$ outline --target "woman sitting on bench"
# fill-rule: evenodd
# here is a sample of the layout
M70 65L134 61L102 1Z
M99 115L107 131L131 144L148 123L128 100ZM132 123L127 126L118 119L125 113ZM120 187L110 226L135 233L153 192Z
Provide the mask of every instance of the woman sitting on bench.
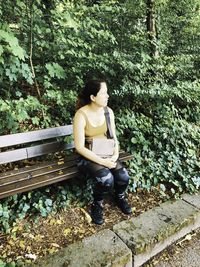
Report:
M103 202L104 194L109 192L114 188L116 204L124 214L131 214L132 210L125 198L125 191L128 185L129 179L130 178L127 171L119 160L119 149L118 142L116 137L115 128L114 115L112 109L107 108L109 114L111 131L112 131L115 143L113 154L111 157L101 157L91 150L90 150L86 144L86 139L101 138L106 139L108 129L107 124L108 123L104 113L107 106L109 96L107 90L107 86L105 81L97 80L92 80L87 82L78 99L78 109L75 115L73 124L74 128L74 139L76 151L80 154L78 161L78 167L81 172L90 174L96 181L95 186L93 189L93 194L94 200L91 206L91 217L94 223L101 224L104 222L103 217Z

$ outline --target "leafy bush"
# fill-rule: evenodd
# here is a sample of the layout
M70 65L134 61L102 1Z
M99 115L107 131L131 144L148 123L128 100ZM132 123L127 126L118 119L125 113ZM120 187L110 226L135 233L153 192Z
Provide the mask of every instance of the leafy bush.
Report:
M130 171L132 175L131 190L135 190L139 186L149 189L153 186L158 186L162 191L166 191L172 195L177 196L181 193L186 191L191 193L199 189L200 165L199 159L200 139L200 134L199 127L197 123L199 118L199 89L198 84L194 83L193 86L186 84L179 85L177 90L168 86L164 85L160 87L149 88L149 90L132 91L132 97L135 103L132 104L132 109L121 109L116 119L119 138L123 148L133 154L134 159L130 164Z
M9 133L22 132L27 130L31 130L39 128L46 128L71 123L72 114L74 114L75 105L76 97L76 93L71 91L66 91L62 92L54 90L48 90L43 97L40 102L36 97L32 96L22 97L20 92L17 91L16 94L18 95L17 99L9 100L0 100L0 112L1 116L0 121L0 134L5 134Z

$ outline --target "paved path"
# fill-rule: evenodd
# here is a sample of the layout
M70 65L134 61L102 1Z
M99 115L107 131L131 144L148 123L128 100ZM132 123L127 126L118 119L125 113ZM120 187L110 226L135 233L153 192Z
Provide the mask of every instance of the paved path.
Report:
M169 252L165 252L165 251L158 257L148 263L143 265L143 267L153 266L158 267L200 267L200 228L193 234L192 235L192 239L188 241L184 241L184 239L180 241L175 245L172 246L174 247L169 249ZM165 260L166 256L170 260Z

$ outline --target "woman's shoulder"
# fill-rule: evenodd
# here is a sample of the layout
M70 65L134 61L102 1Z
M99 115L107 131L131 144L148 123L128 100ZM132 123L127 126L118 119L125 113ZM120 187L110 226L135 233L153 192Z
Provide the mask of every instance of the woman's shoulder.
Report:
M86 110L85 106L84 106L80 108L76 111L75 115L76 119L77 117L80 118L80 117L85 119L86 121L87 117L87 108Z
M87 111L86 112L87 108L86 110L85 106L84 106L80 108L75 112L78 113L86 113Z

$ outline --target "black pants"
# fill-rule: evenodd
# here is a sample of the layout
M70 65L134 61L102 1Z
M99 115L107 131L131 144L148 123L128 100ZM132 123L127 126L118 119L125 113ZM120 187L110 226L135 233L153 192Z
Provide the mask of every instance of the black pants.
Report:
M94 187L93 190L94 201L99 201L103 200L104 194L110 192L113 188L115 191L115 193L118 198L122 198L127 187L129 182L130 177L129 176L127 171L120 161L118 159L116 167L112 169L107 168L103 166L93 162L81 156L78 160L78 164L77 164L79 169L82 173L92 175L90 176L94 177L96 182Z

